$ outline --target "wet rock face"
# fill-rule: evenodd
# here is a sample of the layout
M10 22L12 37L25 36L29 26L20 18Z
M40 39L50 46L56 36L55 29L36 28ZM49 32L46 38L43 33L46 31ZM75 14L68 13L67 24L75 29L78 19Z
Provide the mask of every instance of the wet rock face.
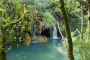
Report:
M63 20L57 11L54 15L54 18L59 22L63 22Z
M42 30L44 30L44 26L43 22L39 20L38 23L37 27L38 25L38 29L37 33L40 34L41 34Z
M50 29L49 28L45 29L45 21L40 21L39 19L38 24L38 32L37 30L38 35L47 36L45 37L50 37Z
M57 20L61 18L61 15L60 17L59 13L56 12L54 15L55 19L57 19Z
M47 40L48 40L46 36L43 36L39 35L38 38L38 42L47 42Z
M25 42L24 40L23 44L28 44L28 46L31 42L31 36L29 34L25 34Z

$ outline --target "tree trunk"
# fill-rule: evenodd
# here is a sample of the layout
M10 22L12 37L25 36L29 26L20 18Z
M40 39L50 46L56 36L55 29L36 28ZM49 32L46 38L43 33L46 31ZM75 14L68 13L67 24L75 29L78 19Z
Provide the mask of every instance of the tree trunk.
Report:
M6 34L5 29L2 29L1 27L2 32L0 42L0 60L7 60L6 53Z
M81 37L80 35L80 40L83 40L83 21L84 17L83 12L83 5L81 5L81 35L80 33Z
M90 0L88 0L88 17L89 15L88 20L88 41L90 38Z
M68 56L69 60L74 60L73 52L73 48L71 35L69 26L68 22L68 18L66 13L64 5L64 1L62 0L60 0L60 8L62 13L65 26L67 36L68 46Z
M6 37L7 39L6 33L6 29L10 26L8 25L12 26L22 20L22 19L25 15L27 13L31 13L26 10L26 5L24 3L24 12L21 17L22 18L20 18L16 21L15 22L7 23L6 24L1 26L1 30L2 32L0 42L0 60L7 60L6 53ZM3 10L2 8L0 11L2 12ZM4 12L5 14L5 11ZM4 16L3 17L4 19Z
M81 5L81 30L80 37L80 41L84 40L83 39L83 21L84 17L83 12L83 5ZM84 60L82 52L80 51L81 60ZM80 46L82 47L82 43Z

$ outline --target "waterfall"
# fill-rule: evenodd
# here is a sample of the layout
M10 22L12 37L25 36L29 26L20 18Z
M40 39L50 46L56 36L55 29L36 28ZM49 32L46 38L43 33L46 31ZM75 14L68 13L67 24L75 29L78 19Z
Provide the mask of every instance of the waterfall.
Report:
M58 19L61 19L57 16L59 16L58 13L56 13L54 14L55 22L55 26L53 32L53 38L58 39L59 39L57 36L57 23Z
M33 33L33 37L34 39L32 40L36 40L36 35L34 30Z
M33 40L32 38L32 43L34 43L39 42L36 40L38 40L36 36L35 30L36 28L33 24L32 27L32 34Z
M57 35L57 26L56 28L57 23L55 19L55 26L53 32L53 38L58 38Z

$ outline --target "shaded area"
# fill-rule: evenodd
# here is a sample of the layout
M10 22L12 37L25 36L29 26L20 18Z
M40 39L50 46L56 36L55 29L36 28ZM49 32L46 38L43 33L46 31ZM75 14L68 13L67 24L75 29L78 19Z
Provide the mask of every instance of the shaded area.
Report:
M48 29L44 29L46 30L42 30L41 35L43 36L50 37L50 30Z

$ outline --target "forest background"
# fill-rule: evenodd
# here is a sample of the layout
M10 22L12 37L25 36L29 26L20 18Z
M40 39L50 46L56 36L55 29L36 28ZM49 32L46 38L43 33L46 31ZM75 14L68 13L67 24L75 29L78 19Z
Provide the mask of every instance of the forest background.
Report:
M2 42L4 42L3 45L4 48L5 46L6 40L7 40L7 42L24 41L23 35L25 34L22 32L28 33L28 31L32 31L32 26L37 27L38 29L42 29L40 25L42 25L37 23L38 21L41 22L45 22L44 25L45 26L44 29L48 29L52 31L54 27L55 20L53 16L55 15L53 14L57 14L58 15L58 19L57 19L59 23L60 24L58 24L61 31L64 36L64 38L68 37L66 36L64 23L62 13L60 9L60 4L59 0L32 0L34 1L30 0L18 0L20 1L16 0L0 0L1 1L0 4L0 46L2 46ZM89 18L90 14L90 1L88 0L64 0L64 4L66 12L68 17L68 21L71 33L73 45L73 50L74 58L77 60L89 60L90 54L89 49L90 51L90 43L89 45L90 37L90 16ZM64 43L65 43L65 46L68 46L67 41L68 43L67 39ZM50 36L51 38L52 36L52 32L49 32ZM8 41L9 38L10 40L11 38L11 41ZM44 34L38 33L39 34L43 35ZM30 39L34 39L33 37ZM8 39L2 39L4 38L6 38ZM8 35L10 37L8 38ZM37 31L37 29L35 30ZM22 39L23 37L23 41ZM3 34L5 35L2 35ZM17 35L18 34L20 35Z

